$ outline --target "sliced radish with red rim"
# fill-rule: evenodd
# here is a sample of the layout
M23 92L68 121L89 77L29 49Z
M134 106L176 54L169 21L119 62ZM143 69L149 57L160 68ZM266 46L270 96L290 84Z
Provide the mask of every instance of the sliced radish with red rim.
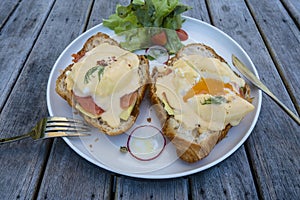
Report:
M154 159L158 157L163 151L166 145L166 140L161 131L157 128L151 125L144 125L136 128L132 131L128 138L127 145L128 152L135 158L142 161L149 161Z
M169 54L166 48L162 46L157 45L153 45L155 46L152 46L147 49L146 48L145 54L146 52L146 56L149 56L154 59L158 62L160 63L164 63L168 61L169 57Z

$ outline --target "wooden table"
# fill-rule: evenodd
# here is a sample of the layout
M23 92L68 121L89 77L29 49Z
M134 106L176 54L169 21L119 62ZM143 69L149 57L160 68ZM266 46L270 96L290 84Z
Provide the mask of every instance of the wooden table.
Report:
M28 139L14 143L0 145L0 199L262 199L298 199L300 195L300 130L298 125L293 121L267 96L263 95L262 107L258 122L245 144L226 160L207 170L185 177L162 180L152 180L132 178L107 171L90 163L78 155L60 138L35 141ZM57 58L68 44L83 32L100 23L114 12L117 2L127 5L130 0L88 0L84 1L78 0L69 1L63 0L6 0L0 2L0 117L1 137L6 137L27 131L40 119L48 115L46 100L46 90L49 74ZM194 7L186 15L208 22L228 34L244 48L253 61L263 82L294 112L299 114L300 90L300 4L299 0L185 0L181 2Z

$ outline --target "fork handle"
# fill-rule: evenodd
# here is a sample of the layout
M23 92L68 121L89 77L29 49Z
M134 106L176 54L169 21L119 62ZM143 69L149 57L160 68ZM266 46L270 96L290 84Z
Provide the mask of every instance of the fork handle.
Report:
M299 125L300 125L300 121L299 117L295 114L287 107L269 90L268 89L263 91L276 102L290 117Z
M1 144L17 141L31 136L31 132L28 133L23 135L21 135L9 138L0 138L0 144Z

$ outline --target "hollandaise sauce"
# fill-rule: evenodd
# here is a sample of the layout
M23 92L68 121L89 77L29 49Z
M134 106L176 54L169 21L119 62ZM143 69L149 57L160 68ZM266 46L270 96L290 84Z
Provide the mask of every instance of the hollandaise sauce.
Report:
M204 58L197 55L189 55L181 58L174 63L172 67L167 67L158 68L159 73L165 74L157 77L156 84L157 91L156 92L158 96L166 106L164 106L168 113L173 115L176 120L180 121L185 128L191 130L198 128L199 132L212 131L220 131L224 129L227 124L237 125L245 115L254 109L254 106L242 97L240 88L245 87L245 81L234 73L227 64L214 58ZM163 73L171 69L172 73Z
M101 117L105 121L112 127L119 127L121 119L126 118L126 113L131 111L136 99L136 91L141 86L140 79L138 74L139 60L138 56L117 46L106 43L103 43L89 51L79 60L73 65L72 70L67 75L66 81L68 90L73 92L78 97L82 100L84 98L92 100L89 105L94 104L93 106L99 107L104 112L97 113L88 111L88 106L83 103L79 103L77 106L78 109L89 116L95 118ZM129 101L132 103L124 102L126 103L120 101Z

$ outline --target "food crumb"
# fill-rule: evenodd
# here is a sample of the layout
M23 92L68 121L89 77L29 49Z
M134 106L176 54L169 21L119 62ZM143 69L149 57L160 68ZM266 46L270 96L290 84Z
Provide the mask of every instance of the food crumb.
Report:
M148 119L147 117L147 122L151 123L152 118L151 120L150 116Z
M95 142L98 142L99 140L99 138L97 138L96 137Z
M92 144L90 144L89 147L92 148Z
M127 153L128 152L128 148L126 146L122 146L121 145L120 150L122 153Z

